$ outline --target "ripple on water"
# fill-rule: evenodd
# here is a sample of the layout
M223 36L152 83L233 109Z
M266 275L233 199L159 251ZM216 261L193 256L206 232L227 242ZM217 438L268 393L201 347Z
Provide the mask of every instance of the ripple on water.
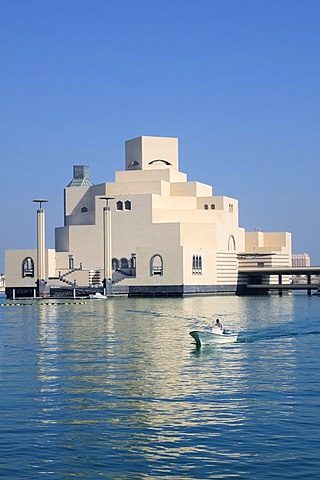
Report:
M76 477L122 479L140 479L257 478L292 478L316 479L320 464L317 449L319 435L318 404L320 379L319 358L315 353L319 348L319 301L310 304L310 298L287 298L246 299L235 297L197 297L185 299L114 299L109 302L94 302L80 306L43 309L28 307L0 312L1 456L0 472L3 478L53 478L57 480ZM220 316L227 327L240 332L239 341L232 345L195 349L188 332L196 325L200 328L210 325L216 316ZM297 327L302 321L306 329L301 333Z

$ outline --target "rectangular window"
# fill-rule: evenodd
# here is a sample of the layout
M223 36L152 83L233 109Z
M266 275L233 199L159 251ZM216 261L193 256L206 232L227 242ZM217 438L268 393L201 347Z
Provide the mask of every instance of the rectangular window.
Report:
M192 260L192 274L202 274L202 259L201 255L193 255Z

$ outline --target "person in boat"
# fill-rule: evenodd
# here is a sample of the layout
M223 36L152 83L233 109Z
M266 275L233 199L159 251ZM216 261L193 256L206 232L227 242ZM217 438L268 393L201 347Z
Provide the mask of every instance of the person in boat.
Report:
M222 324L219 319L216 319L216 321L213 327L212 326L212 330L213 332L218 330L222 333L226 332L225 331L225 330Z

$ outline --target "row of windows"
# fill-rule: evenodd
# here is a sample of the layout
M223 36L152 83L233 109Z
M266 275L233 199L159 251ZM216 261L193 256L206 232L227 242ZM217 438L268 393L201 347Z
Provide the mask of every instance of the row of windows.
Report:
M130 259L123 257L120 259L112 258L112 270L115 271L124 270L124 271L136 268L136 257L134 253ZM160 254L156 254L151 257L150 262L150 276L157 275L163 275L163 260ZM126 272L129 273L131 272Z
M149 165L156 164L163 164L169 166L173 165L168 161L163 159L154 159L148 163ZM140 163L135 160L128 163L128 168L129 168L141 165L140 164Z
M123 270L128 269L135 268L135 263L136 259L135 256L133 256L129 259L123 257L120 259L114 257L113 259L112 257L112 268L114 271L119 270Z
M120 259L112 258L112 269L114 270L129 269L136 268L136 258L134 253L130 259L124 257ZM150 275L163 275L163 260L160 254L156 254L151 257L150 262ZM22 263L22 277L34 277L34 260L30 257L26 257ZM202 255L193 255L192 260L192 274L202 274ZM230 234L228 241L228 250L236 250L236 242L234 236ZM73 256L69 254L69 268L73 268Z
M131 201L128 200L124 202L120 201L116 202L116 209L121 211L122 210L131 210ZM81 213L83 213L88 212L88 208L84 206L84 207L81 208Z
M116 204L116 209L119 210L131 210L131 201L128 200L124 202L120 201L117 201Z
M130 259L123 257L120 259L112 258L112 267L113 271L131 269L136 269L136 258L134 254ZM150 262L150 276L157 275L163 275L163 260L161 255L156 254L151 257Z
M119 210L131 210L131 201L128 200L124 202L120 201L117 201L116 204L116 209ZM232 213L233 213L233 204L229 204L229 212ZM82 213L84 213L88 211L88 208L86 207L82 207L81 210ZM215 210L216 208L215 204L211 204L210 207L211 210ZM206 210L209 210L209 206L208 204L204 204L204 207L202 207Z
M229 204L229 212L232 213L233 213L233 204ZM211 210L215 210L216 208L215 204L211 204L210 207ZM204 204L204 209L207 210L209 209L209 205L208 204Z

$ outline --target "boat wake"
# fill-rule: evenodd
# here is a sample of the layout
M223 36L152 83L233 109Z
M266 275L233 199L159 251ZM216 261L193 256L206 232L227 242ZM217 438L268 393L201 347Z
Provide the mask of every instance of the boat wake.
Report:
M126 312L133 313L137 313L142 315L146 315L156 317L164 317L167 316L163 314L158 312L155 312L147 310L138 310L126 309Z
M237 343L250 343L262 341L268 341L287 338L295 338L307 336L312 335L320 335L320 330L304 332L282 332L284 333L276 332L272 333L268 332L248 332L239 334Z

